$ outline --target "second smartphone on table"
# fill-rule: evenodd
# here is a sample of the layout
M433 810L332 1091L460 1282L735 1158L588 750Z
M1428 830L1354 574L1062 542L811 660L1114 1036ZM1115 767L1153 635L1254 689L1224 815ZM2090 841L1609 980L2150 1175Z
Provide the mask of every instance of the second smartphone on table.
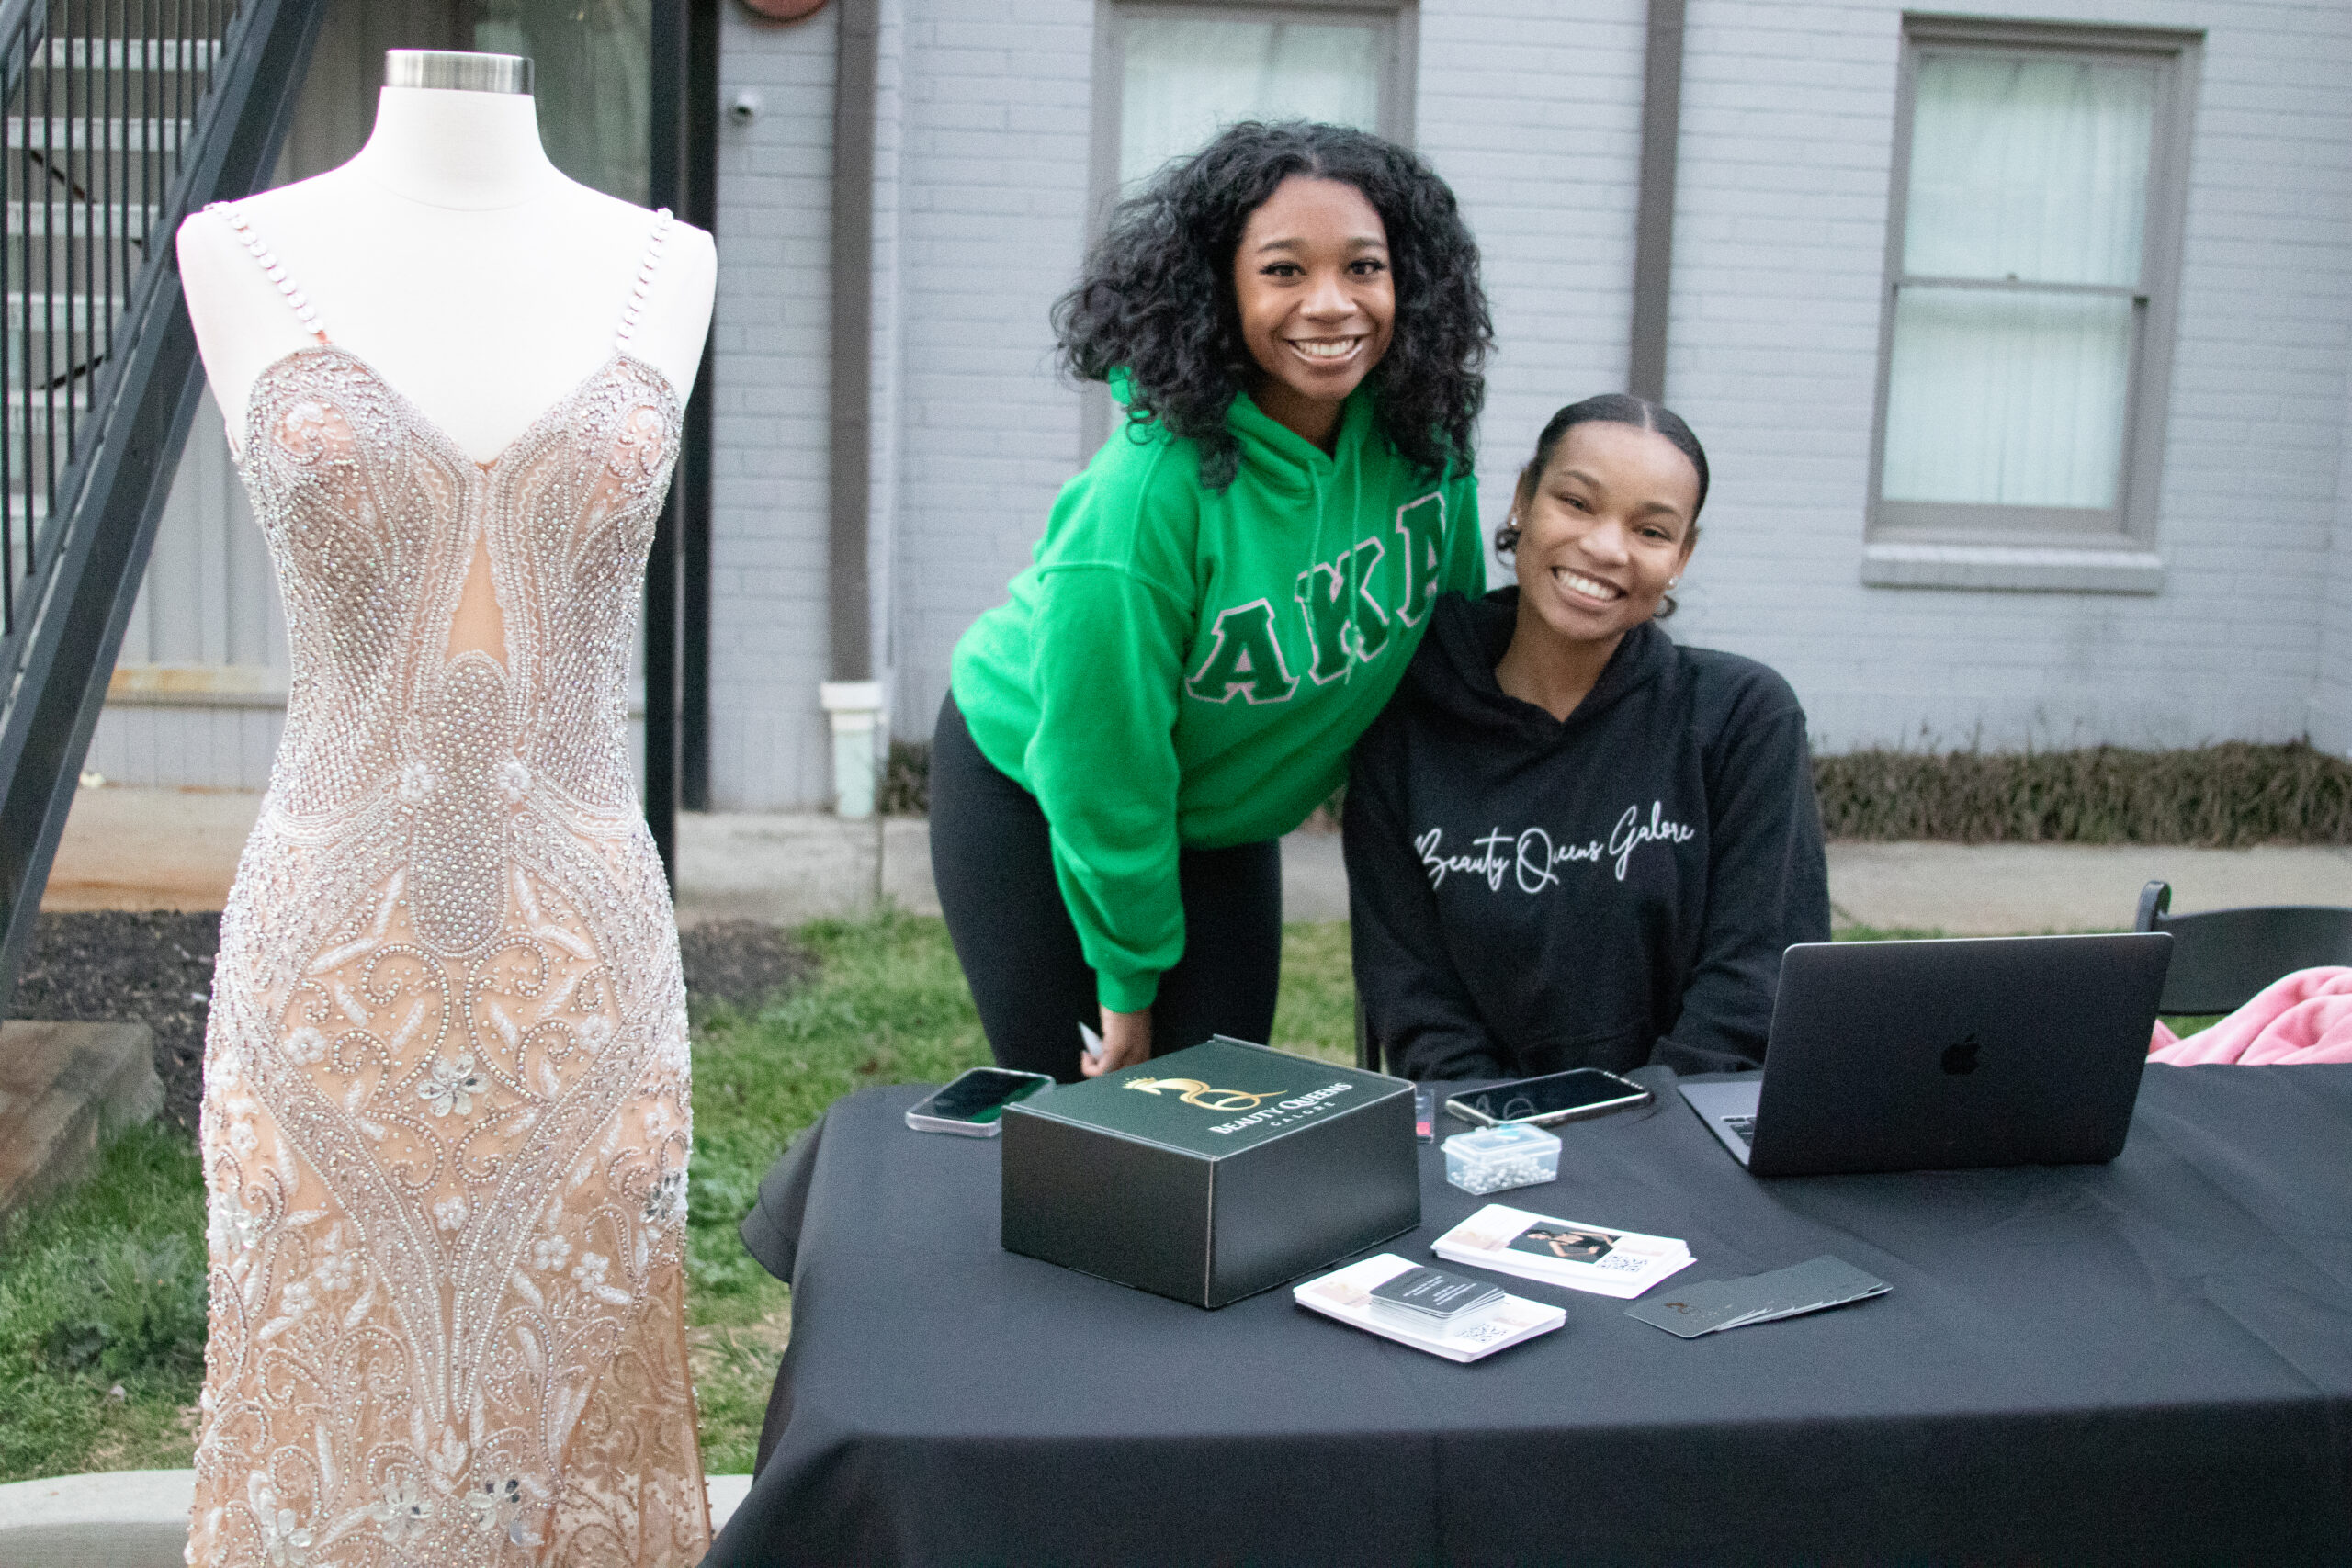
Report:
M1596 1068L1579 1068L1553 1074L1506 1082L1453 1096L1444 1104L1449 1114L1476 1126L1492 1126L1508 1122L1547 1126L1650 1104L1654 1098L1649 1089L1616 1074Z

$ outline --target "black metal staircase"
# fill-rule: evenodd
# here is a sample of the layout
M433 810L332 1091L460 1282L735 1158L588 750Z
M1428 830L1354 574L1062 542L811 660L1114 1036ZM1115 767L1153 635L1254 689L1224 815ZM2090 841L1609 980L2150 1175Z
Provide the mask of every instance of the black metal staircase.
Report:
M0 1005L12 990L203 380L171 244L182 217L210 200L247 195L266 178L284 137L326 0L0 0L0 206L5 206L5 247L0 255Z

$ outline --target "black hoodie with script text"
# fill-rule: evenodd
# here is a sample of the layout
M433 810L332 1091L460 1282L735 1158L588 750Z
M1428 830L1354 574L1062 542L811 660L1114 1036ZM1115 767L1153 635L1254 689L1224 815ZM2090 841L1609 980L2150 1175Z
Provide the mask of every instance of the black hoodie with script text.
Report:
M1659 1062L1686 1074L1760 1066L1784 947L1829 938L1826 863L1802 707L1785 681L1767 666L1736 655L1679 646L1652 622L1627 633L1590 692L1565 721L1501 691L1494 671L1512 637L1518 590L1510 586L1475 601L1446 594L1397 694L1356 747L1343 816L1355 976L1368 1027L1391 1070L1416 1079L1521 1077L1587 1066L1619 1071Z

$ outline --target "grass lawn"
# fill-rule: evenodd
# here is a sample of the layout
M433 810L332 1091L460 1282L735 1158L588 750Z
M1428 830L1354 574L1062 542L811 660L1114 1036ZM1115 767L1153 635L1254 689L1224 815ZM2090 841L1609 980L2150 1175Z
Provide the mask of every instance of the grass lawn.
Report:
M940 921L891 915L869 921L817 923L797 933L820 962L814 980L754 1017L725 1008L695 1009L694 1040L696 1145L690 1214L689 1306L706 1464L712 1472L747 1472L789 1320L789 1292L744 1253L734 1228L755 1197L757 1181L787 1141L839 1096L872 1084L940 1080L989 1058L969 997ZM190 1138L159 1124L130 1130L108 1145L91 1177L64 1197L17 1219L0 1243L0 1482L87 1471L186 1467L190 1461L205 1325L205 1221L200 1170ZM1352 1004L1345 926L1290 926L1277 1040L1340 1062L1352 1059Z
M814 980L757 1014L696 1008L694 1038L696 1145L690 1215L689 1308L706 1466L715 1473L749 1472L775 1363L789 1331L790 1294L743 1252L734 1228L755 1197L757 1181L786 1143L839 1096L873 1084L940 1080L989 1058L968 994L940 921L889 914L868 921L815 923L797 934L820 964ZM190 1139L167 1126L131 1129L107 1146L93 1177L59 1201L18 1218L0 1243L0 1482L85 1471L184 1467L189 1463L205 1325L205 1247L200 1172ZM1283 981L1274 1032L1277 1045L1340 1063L1353 1060L1353 995L1345 924L1294 924L1285 929ZM1840 941L1937 934L1848 928Z
M190 1462L206 1319L205 1220L201 1174L192 1139L175 1126L160 1123L131 1129L110 1143L92 1177L59 1200L15 1220L0 1250L0 1482L82 1471L185 1467Z
M695 1371L707 1467L717 1473L749 1472L778 1355L789 1328L789 1292L743 1252L735 1226L755 1198L757 1181L787 1141L841 1095L876 1083L941 1080L989 1059L972 1003L941 921L892 915L874 921L818 923L798 933L820 964L815 982L754 1018L718 1009L696 1018L695 1069L696 1152L691 1208L690 1313L695 1325ZM1340 1061L1353 1060L1353 997L1345 926L1293 924L1285 931L1283 985L1274 1032L1278 1044Z

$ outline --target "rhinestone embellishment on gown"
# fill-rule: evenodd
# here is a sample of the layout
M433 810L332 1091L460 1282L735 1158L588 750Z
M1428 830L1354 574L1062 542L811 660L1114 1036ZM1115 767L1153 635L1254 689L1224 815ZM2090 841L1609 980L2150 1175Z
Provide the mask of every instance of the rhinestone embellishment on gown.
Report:
M334 345L240 214L220 209L320 341L268 366L252 389L239 462L282 583L292 666L285 736L224 915L207 1043L201 1142L209 1200L210 1314L189 1562L369 1568L694 1563L710 1539L684 1336L683 1277L689 1124L687 1029L670 897L632 788L626 729L628 657L644 565L679 442L680 409L666 378L625 352L671 220L661 214L612 357L486 466L471 460L362 360Z

